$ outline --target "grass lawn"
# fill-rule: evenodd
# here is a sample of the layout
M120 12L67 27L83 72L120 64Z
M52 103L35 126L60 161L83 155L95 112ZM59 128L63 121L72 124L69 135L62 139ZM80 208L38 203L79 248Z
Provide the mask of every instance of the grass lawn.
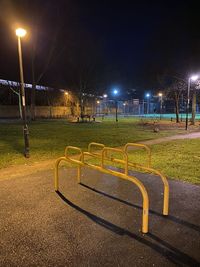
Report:
M171 178L175 178L175 179L187 181L193 183L200 184L200 139L188 139L186 140L179 140L153 145L151 146L152 152L152 167L162 171L166 175ZM141 149L136 151L130 151L130 160L140 163L144 163L146 159L144 152Z
M52 159L63 155L65 146L69 145L76 146L86 149L88 145L91 141L102 143L106 145L115 147L126 144L128 142L134 142L162 137L174 134L182 131L180 130L161 131L155 134L151 128L137 124L141 120L132 118L124 119L121 118L117 124L114 120L115 119L105 120L101 123L69 123L64 120L46 120L33 122L29 124L30 140L30 153L31 157L29 159L25 159L23 155L24 145L22 129L22 125L19 123L1 123L0 128L0 168L6 167L11 165L20 164L28 164L30 163L48 159Z

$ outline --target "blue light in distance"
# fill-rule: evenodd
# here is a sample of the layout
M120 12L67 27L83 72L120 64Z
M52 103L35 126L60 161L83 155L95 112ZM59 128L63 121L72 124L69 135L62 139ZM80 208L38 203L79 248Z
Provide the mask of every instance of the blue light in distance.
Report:
M114 95L117 95L118 94L118 90L116 89L113 90Z

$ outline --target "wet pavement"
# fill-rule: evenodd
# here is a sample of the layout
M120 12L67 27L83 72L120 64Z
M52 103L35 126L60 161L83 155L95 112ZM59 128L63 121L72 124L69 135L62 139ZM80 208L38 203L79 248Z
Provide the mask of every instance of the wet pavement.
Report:
M150 201L149 234L141 234L142 210L142 198L138 188L131 183L109 175L102 174L96 171L85 169L83 172L81 185L76 182L76 169L68 169L62 168L60 172L61 176L60 183L60 193L54 192L53 170L41 171L29 175L0 180L0 266L138 266L200 266L200 186L169 180L170 188L170 215L166 217L162 216L163 185L158 176L138 173L134 173L144 184L148 192Z

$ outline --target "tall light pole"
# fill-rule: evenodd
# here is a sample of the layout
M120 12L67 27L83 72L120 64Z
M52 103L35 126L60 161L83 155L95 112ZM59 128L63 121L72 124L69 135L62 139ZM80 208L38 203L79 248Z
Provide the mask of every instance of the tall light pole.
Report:
M116 113L115 111L116 118L116 122L118 122L118 103L117 99L118 91L116 88L113 92L113 93L115 97L115 109Z
M197 75L195 75L188 78L187 98L187 102L186 111L186 121L185 130L188 130L188 116L189 112L190 98L190 89L191 81L195 81L200 77Z
M66 98L66 107L68 105L69 95L69 94L66 90L65 94Z
M148 93L146 94L147 102L147 114L149 114L149 104L150 94Z
M100 113L100 101L98 100L96 101L97 105L96 112L98 115L98 106L99 108L99 115Z
M24 151L24 155L27 159L30 155L29 154L29 134L27 122L26 111L25 94L24 85L23 68L22 57L21 38L23 38L26 34L26 30L21 28L17 28L19 29L16 29L16 34L18 38L18 50L19 58L20 76L21 99L22 107L22 114L23 126L24 142L25 146Z
M123 103L124 111L124 116L126 112L126 102Z
M161 121L162 108L162 102L163 98L162 100L163 96L163 95L164 94L160 93L158 95L160 98L160 119Z
M103 100L104 104L104 111L105 115L108 115L108 110L107 99L108 95L107 94L103 94L103 96L104 102Z

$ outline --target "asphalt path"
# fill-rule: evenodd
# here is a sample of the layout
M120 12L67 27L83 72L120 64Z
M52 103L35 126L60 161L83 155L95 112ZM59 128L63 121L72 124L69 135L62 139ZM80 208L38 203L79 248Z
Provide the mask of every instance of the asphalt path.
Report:
M61 168L60 172L61 176L60 183L60 193L54 192L53 170L45 170L27 175L2 179L0 181L0 266L4 267L15 266L160 266L200 266L200 186L190 184L177 181L169 180L170 188L170 214L166 218L162 214L163 185L159 178L153 175L137 173L132 173L142 181L147 189L150 199L149 234L141 234L142 198L137 188L131 183L109 175L102 174L96 171L85 169L82 176L82 184L78 184L76 180L76 169Z

